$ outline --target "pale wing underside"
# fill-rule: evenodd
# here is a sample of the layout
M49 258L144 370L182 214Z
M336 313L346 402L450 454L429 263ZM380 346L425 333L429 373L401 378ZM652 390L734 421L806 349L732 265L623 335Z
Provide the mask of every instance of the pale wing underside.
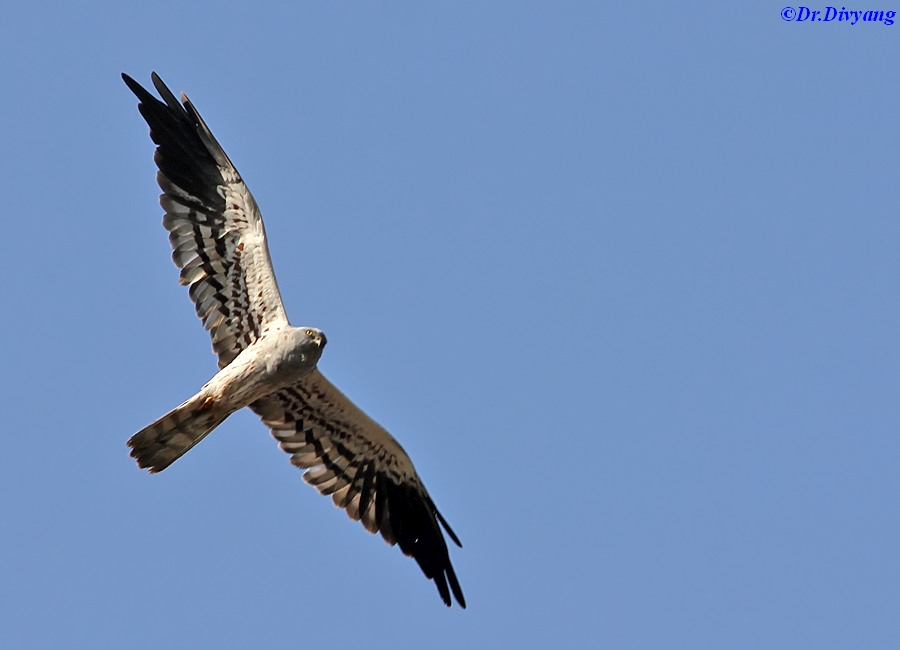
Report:
M351 402L316 369L296 385L253 403L251 407L271 429L282 450L290 454L292 464L306 471L302 477L322 494L331 496L336 506L344 508L351 519L360 520L369 533L379 532L390 545L398 544L404 554L415 558L427 578L433 579L444 602L450 606L450 590L460 606L465 607L465 601L449 558L448 550L439 522L457 545L462 545L435 506L420 480L408 456L392 436Z
M158 145L154 159L159 169L157 180L163 192L159 200L166 213L162 222L170 234L174 262L181 270L180 282L190 287L189 292L197 313L210 333L220 369L228 364L267 329L288 324L271 263L263 223L257 204L235 168L187 97L183 95L181 104L154 72L151 79L164 102L157 99L126 74L122 78L140 100L139 110L149 125L151 138Z

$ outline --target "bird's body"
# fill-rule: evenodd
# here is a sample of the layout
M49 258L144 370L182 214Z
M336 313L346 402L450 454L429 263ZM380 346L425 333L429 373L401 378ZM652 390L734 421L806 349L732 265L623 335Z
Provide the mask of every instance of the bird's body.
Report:
M149 125L156 145L157 180L163 192L160 198L175 263L181 270L181 283L187 285L197 313L211 335L220 370L197 394L128 440L139 466L156 473L168 467L235 411L247 406L258 414L296 467L306 470L303 477L372 533L379 532L390 545L398 544L404 554L414 557L427 578L434 580L443 601L450 606L450 593L463 608L466 604L450 560L441 526L458 546L459 541L433 503L406 452L392 436L334 387L316 367L327 339L319 329L289 325L270 260L263 221L256 203L231 161L185 95L180 103L154 72L153 83L164 101L160 101L124 73L122 78L140 100L139 109Z
M269 329L216 374L197 394L162 418L135 434L128 442L139 465L155 473L163 470L185 453L232 413L255 402L296 384L306 375L315 368L327 340L321 331L310 328L299 328L287 326Z

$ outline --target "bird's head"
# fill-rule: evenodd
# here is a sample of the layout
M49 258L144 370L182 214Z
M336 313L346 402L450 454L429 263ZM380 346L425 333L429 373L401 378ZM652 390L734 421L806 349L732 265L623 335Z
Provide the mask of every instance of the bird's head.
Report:
M321 350L324 348L327 342L327 338L323 332L316 328L308 327L303 329L302 327L304 336L307 341Z
M283 355L280 361L276 362L276 365L286 364L290 367L302 366L309 369L315 366L320 358L327 340L323 332L317 328L307 327L293 327L282 331L281 335L286 343L282 349Z

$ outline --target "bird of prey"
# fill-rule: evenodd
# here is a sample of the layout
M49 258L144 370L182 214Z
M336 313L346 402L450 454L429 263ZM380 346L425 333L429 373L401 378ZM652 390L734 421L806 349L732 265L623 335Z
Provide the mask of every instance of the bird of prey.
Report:
M167 468L239 408L248 407L258 414L296 467L306 470L302 477L372 533L380 532L385 541L415 559L427 578L434 581L444 604L451 606L451 591L457 603L465 609L465 599L451 563L442 528L459 547L459 540L435 506L410 459L397 441L331 384L316 367L327 341L324 333L313 327L292 327L288 321L271 264L262 217L255 201L236 169L188 98L182 93L180 103L154 72L151 78L162 102L125 73L122 78L139 100L139 111L150 127L150 137L157 146L155 158L163 217L182 285L187 285L198 316L210 333L220 369L197 394L132 437L127 443L138 465L154 474Z

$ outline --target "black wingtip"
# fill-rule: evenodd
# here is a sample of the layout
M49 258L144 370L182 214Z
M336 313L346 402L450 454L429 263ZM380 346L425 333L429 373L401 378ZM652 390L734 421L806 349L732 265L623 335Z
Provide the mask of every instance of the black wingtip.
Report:
M437 519L443 527L451 539L458 547L462 548L462 545L458 537L438 510L434 507L432 502L432 506L434 510L434 513Z
M465 609L465 600L451 563L446 542L440 526L447 522L439 521L437 511L431 499L418 483L397 484L386 480L385 489L388 504L390 536L384 535L389 543L396 542L404 554L414 558L425 576L434 583L444 604L450 607L454 598ZM448 534L455 542L459 543L454 533L448 529ZM384 521L381 528L384 534Z
M121 75L124 82L133 93L140 98L146 91L143 87L130 76L123 72Z
M184 110L178 100L172 92L155 72L151 72L151 79L154 86L167 106L176 111Z
M181 109L180 105L174 95L155 72L151 72L151 78L153 85L159 93L165 104L177 111ZM143 103L162 103L140 84L127 74L123 72L121 76L124 82L129 88L139 99Z

